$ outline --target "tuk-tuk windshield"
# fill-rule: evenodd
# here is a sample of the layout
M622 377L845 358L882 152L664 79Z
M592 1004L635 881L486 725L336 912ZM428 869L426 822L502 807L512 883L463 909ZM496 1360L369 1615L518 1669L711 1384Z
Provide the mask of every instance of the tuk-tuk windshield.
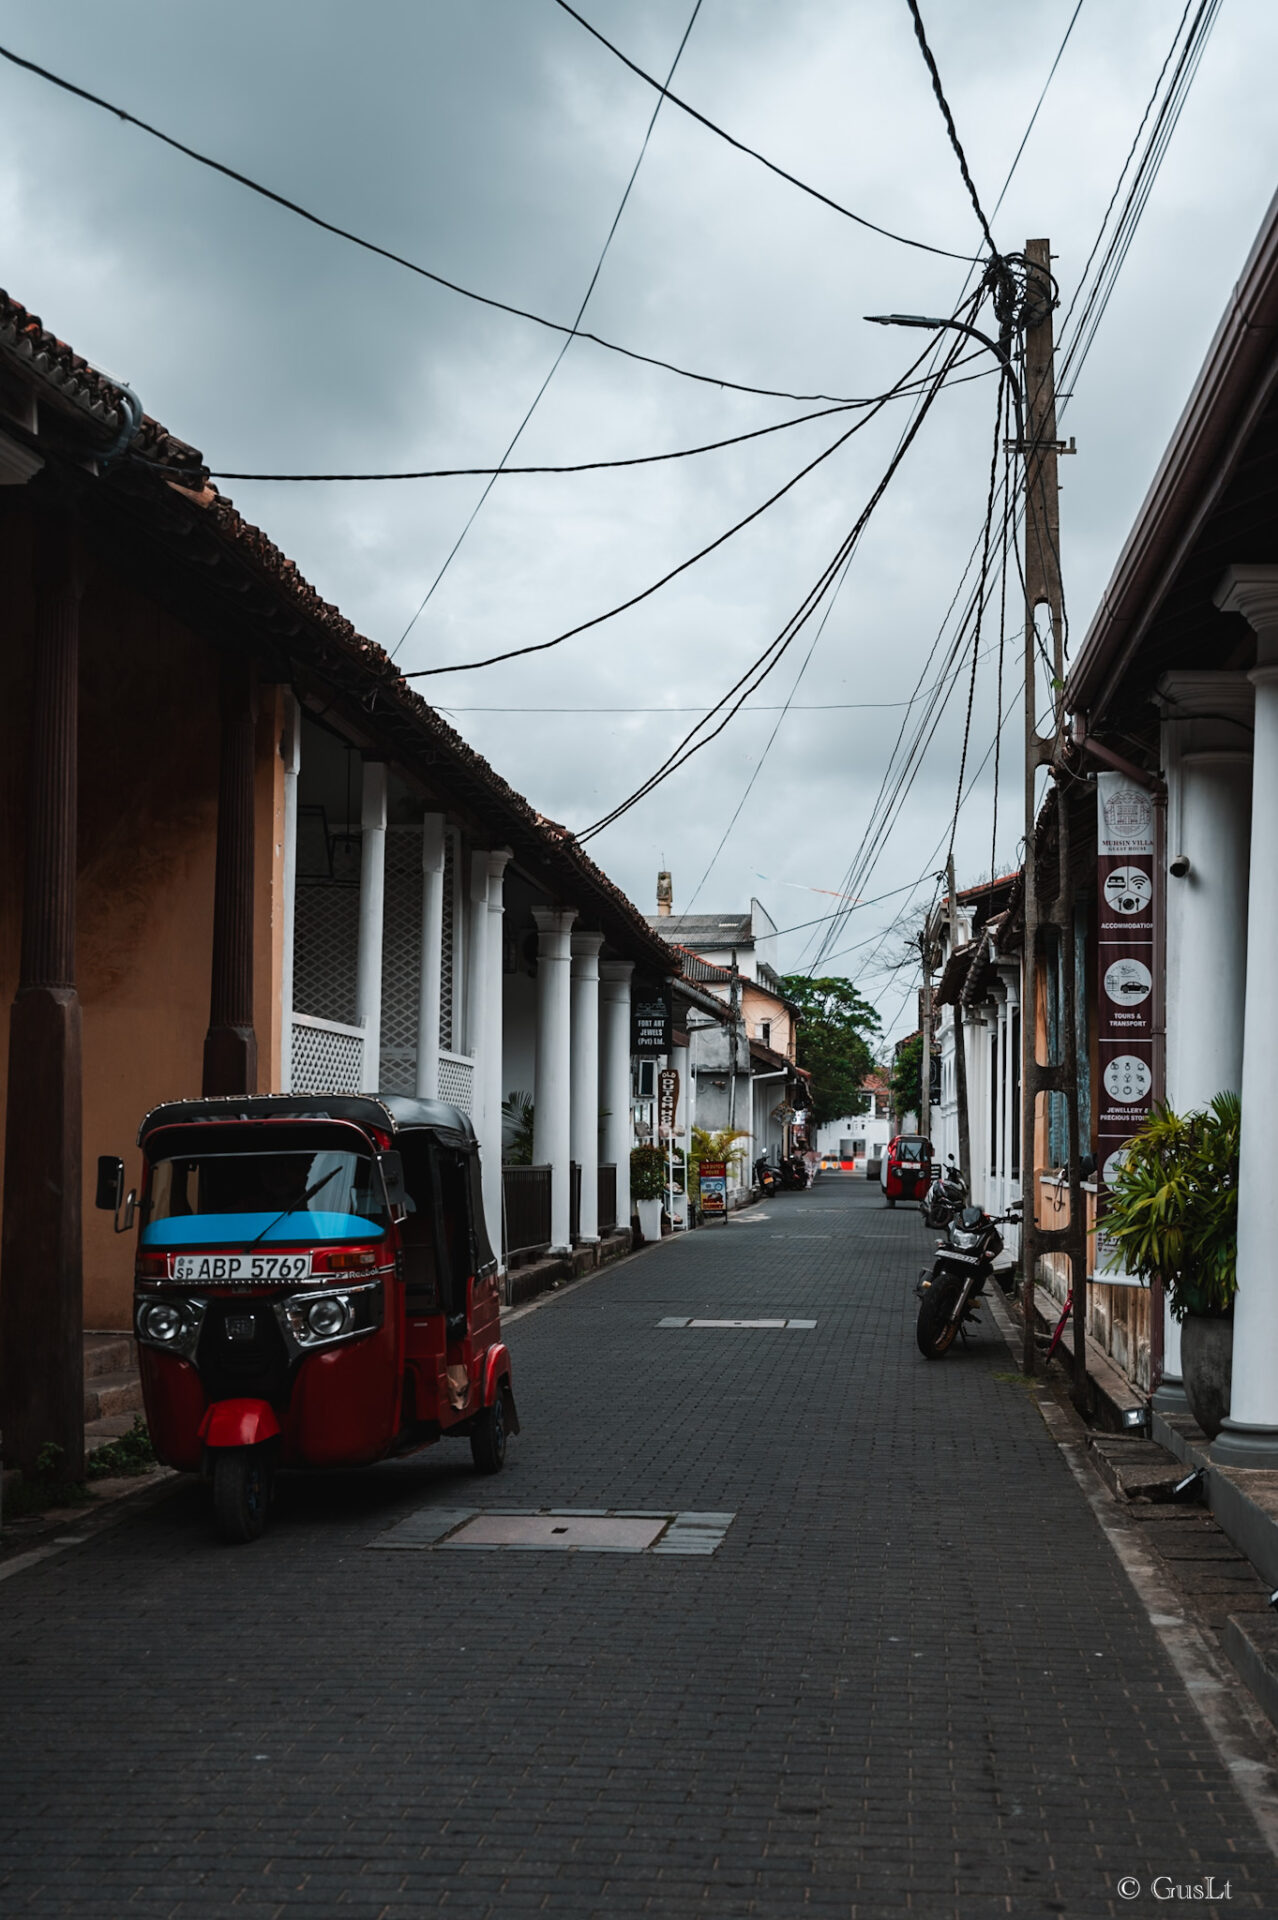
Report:
M900 1164L921 1164L930 1158L930 1145L926 1139L914 1137L901 1137L896 1144L896 1158Z
M289 1244L360 1240L382 1236L389 1222L381 1174L373 1155L343 1146L247 1151L209 1149L157 1159L152 1166L142 1209L141 1246L150 1248L284 1242Z

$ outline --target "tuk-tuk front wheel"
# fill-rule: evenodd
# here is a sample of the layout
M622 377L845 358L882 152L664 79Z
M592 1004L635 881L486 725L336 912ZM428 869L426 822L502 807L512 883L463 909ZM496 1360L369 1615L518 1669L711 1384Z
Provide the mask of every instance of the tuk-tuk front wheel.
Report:
M243 1544L258 1539L265 1529L271 1494L273 1471L267 1448L259 1444L218 1449L213 1460L212 1485L215 1522L220 1536L228 1544Z
M493 1402L477 1416L470 1435L472 1457L476 1470L483 1474L495 1474L502 1469L506 1455L507 1433L502 1391L499 1386Z

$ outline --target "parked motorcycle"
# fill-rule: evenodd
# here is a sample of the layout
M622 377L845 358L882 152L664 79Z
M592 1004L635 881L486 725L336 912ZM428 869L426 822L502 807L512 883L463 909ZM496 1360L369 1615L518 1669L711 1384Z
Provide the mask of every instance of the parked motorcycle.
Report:
M919 1208L925 1225L934 1229L944 1228L967 1203L968 1193L967 1185L953 1155L949 1154L944 1168L938 1168Z
M1014 1286L1012 1261L996 1264L1004 1248L998 1225L1021 1222L1021 1203L1017 1203L1005 1216L989 1216L978 1206L963 1206L949 1222L945 1240L937 1242L937 1253L931 1267L922 1272L915 1290L920 1302L915 1334L920 1352L928 1359L942 1358L978 1310L982 1290L992 1275L1009 1295Z
M759 1157L754 1166L754 1182L765 1196L779 1191L783 1182L779 1170L768 1161L766 1155Z
M802 1155L794 1154L782 1159L779 1168L780 1184L784 1190L805 1191L809 1184L809 1173L806 1161Z

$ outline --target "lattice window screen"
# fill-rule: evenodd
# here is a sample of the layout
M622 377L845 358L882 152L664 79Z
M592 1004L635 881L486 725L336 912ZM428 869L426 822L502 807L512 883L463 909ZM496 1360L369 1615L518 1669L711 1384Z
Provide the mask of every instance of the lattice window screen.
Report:
M292 1089L294 1093L327 1092L356 1093L360 1091L363 1044L359 1037L297 1025L292 1030Z
M415 826L389 827L386 837L385 909L383 941L381 1041L379 1085L386 1092L412 1095L416 1089L417 1033L423 885L421 828Z
M297 879L295 905L293 1002L295 1011L319 1018L353 1024L357 1017L355 1004L358 946L359 888L321 880Z
M445 860L443 882L443 920L441 966L440 1046L450 1051L453 1047L454 1023L456 934L459 917L457 910L458 835L450 829L445 831Z
M439 1096L442 1101L460 1108L467 1112L471 1111L473 1097L474 1065L468 1060L445 1056L440 1059L439 1078Z

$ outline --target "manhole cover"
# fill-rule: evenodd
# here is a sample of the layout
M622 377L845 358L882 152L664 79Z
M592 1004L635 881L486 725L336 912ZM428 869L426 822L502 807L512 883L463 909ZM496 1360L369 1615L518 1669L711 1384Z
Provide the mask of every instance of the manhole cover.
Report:
M642 1552L651 1545L667 1527L667 1517L651 1518L592 1517L537 1513L533 1514L482 1514L468 1522L443 1543L452 1548L520 1547L557 1550L586 1549L597 1551Z
M368 1545L378 1549L419 1551L434 1548L481 1550L574 1551L694 1556L710 1556L721 1545L734 1513L693 1511L673 1512L588 1510L478 1511L425 1507L407 1517Z
M805 1330L815 1329L817 1322L811 1319L751 1318L693 1318L665 1317L657 1322L658 1329L688 1329Z

